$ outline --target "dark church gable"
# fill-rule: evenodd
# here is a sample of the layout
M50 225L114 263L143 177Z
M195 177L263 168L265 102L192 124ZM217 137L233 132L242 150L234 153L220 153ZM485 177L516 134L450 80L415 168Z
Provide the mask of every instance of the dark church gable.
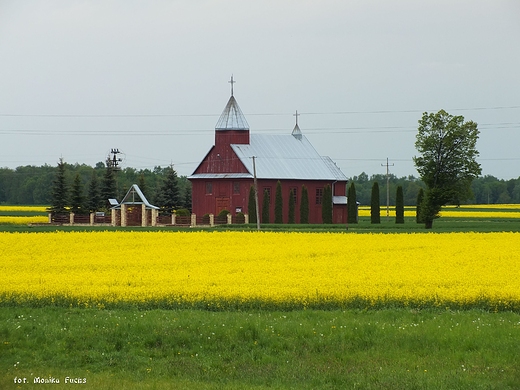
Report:
M253 155L255 160L259 194L259 204L262 208L264 194L270 194L270 222L274 221L275 196L277 181L281 182L283 203L283 222L288 222L288 207L290 190L294 191L296 224L298 223L302 186L306 186L309 197L309 223L322 223L321 213L323 190L329 184L333 190L333 223L346 223L346 190L347 178L329 157L320 156L301 132L297 123L291 135L268 135L250 134L249 126L232 94L215 128L215 143L189 179L192 183L192 210L195 215L216 214L225 209L235 215L240 212L248 214L247 208L250 188L253 184Z

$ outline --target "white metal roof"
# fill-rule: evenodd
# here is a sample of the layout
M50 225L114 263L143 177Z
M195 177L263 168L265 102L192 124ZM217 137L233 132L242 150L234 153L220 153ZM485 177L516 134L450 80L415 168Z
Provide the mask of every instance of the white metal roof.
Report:
M320 156L305 136L281 135L250 134L250 144L236 144L230 145L249 172L253 174L252 157L256 157L255 162L258 179L286 179L309 180L347 180L346 177L330 158Z
M122 204L127 204L131 205L144 204L146 208L156 209L160 208L149 203L145 196L137 184L133 184L130 188L121 202L117 205L111 208L120 208Z

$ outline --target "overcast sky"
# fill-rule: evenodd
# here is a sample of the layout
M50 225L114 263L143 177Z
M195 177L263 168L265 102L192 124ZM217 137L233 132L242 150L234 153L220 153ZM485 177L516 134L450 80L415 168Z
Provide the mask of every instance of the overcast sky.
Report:
M477 145L484 174L506 179L520 177L520 0L268 0L72 1L0 0L0 167L56 164L61 156L66 162L93 165L104 160L112 147L124 152L123 167L150 168L172 164L180 175L190 175L214 143L214 127L230 96L230 76L235 75L234 95L254 133L290 133L295 123L294 111L299 111L299 126L320 154L330 156L348 177L386 172L386 158L397 176L417 175L412 160L418 121L424 111L435 112L441 109L477 122L481 134Z

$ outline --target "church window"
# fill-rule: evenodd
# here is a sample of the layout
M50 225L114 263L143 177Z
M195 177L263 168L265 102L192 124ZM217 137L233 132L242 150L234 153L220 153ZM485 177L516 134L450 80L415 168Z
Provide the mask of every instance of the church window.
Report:
M317 188L316 191L316 204L317 204L321 205L323 201L323 188Z
M293 198L295 204L297 204L297 187L291 187L290 190L291 192L292 190L292 194Z
M233 183L233 193L236 194L240 194L240 182L236 181L234 182Z
M213 193L212 182L206 182L206 194L211 194Z

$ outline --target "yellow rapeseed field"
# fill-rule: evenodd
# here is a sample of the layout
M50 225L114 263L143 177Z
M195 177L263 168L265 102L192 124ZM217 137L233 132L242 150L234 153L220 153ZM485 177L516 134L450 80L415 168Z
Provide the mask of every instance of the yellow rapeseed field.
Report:
M135 305L146 308L157 307L206 307L217 309L244 307L292 309L297 308L380 307L399 306L501 309L520 309L520 233L380 234L324 233L218 232L56 232L52 233L0 233L1 304L59 305L87 307L109 307L121 305Z

